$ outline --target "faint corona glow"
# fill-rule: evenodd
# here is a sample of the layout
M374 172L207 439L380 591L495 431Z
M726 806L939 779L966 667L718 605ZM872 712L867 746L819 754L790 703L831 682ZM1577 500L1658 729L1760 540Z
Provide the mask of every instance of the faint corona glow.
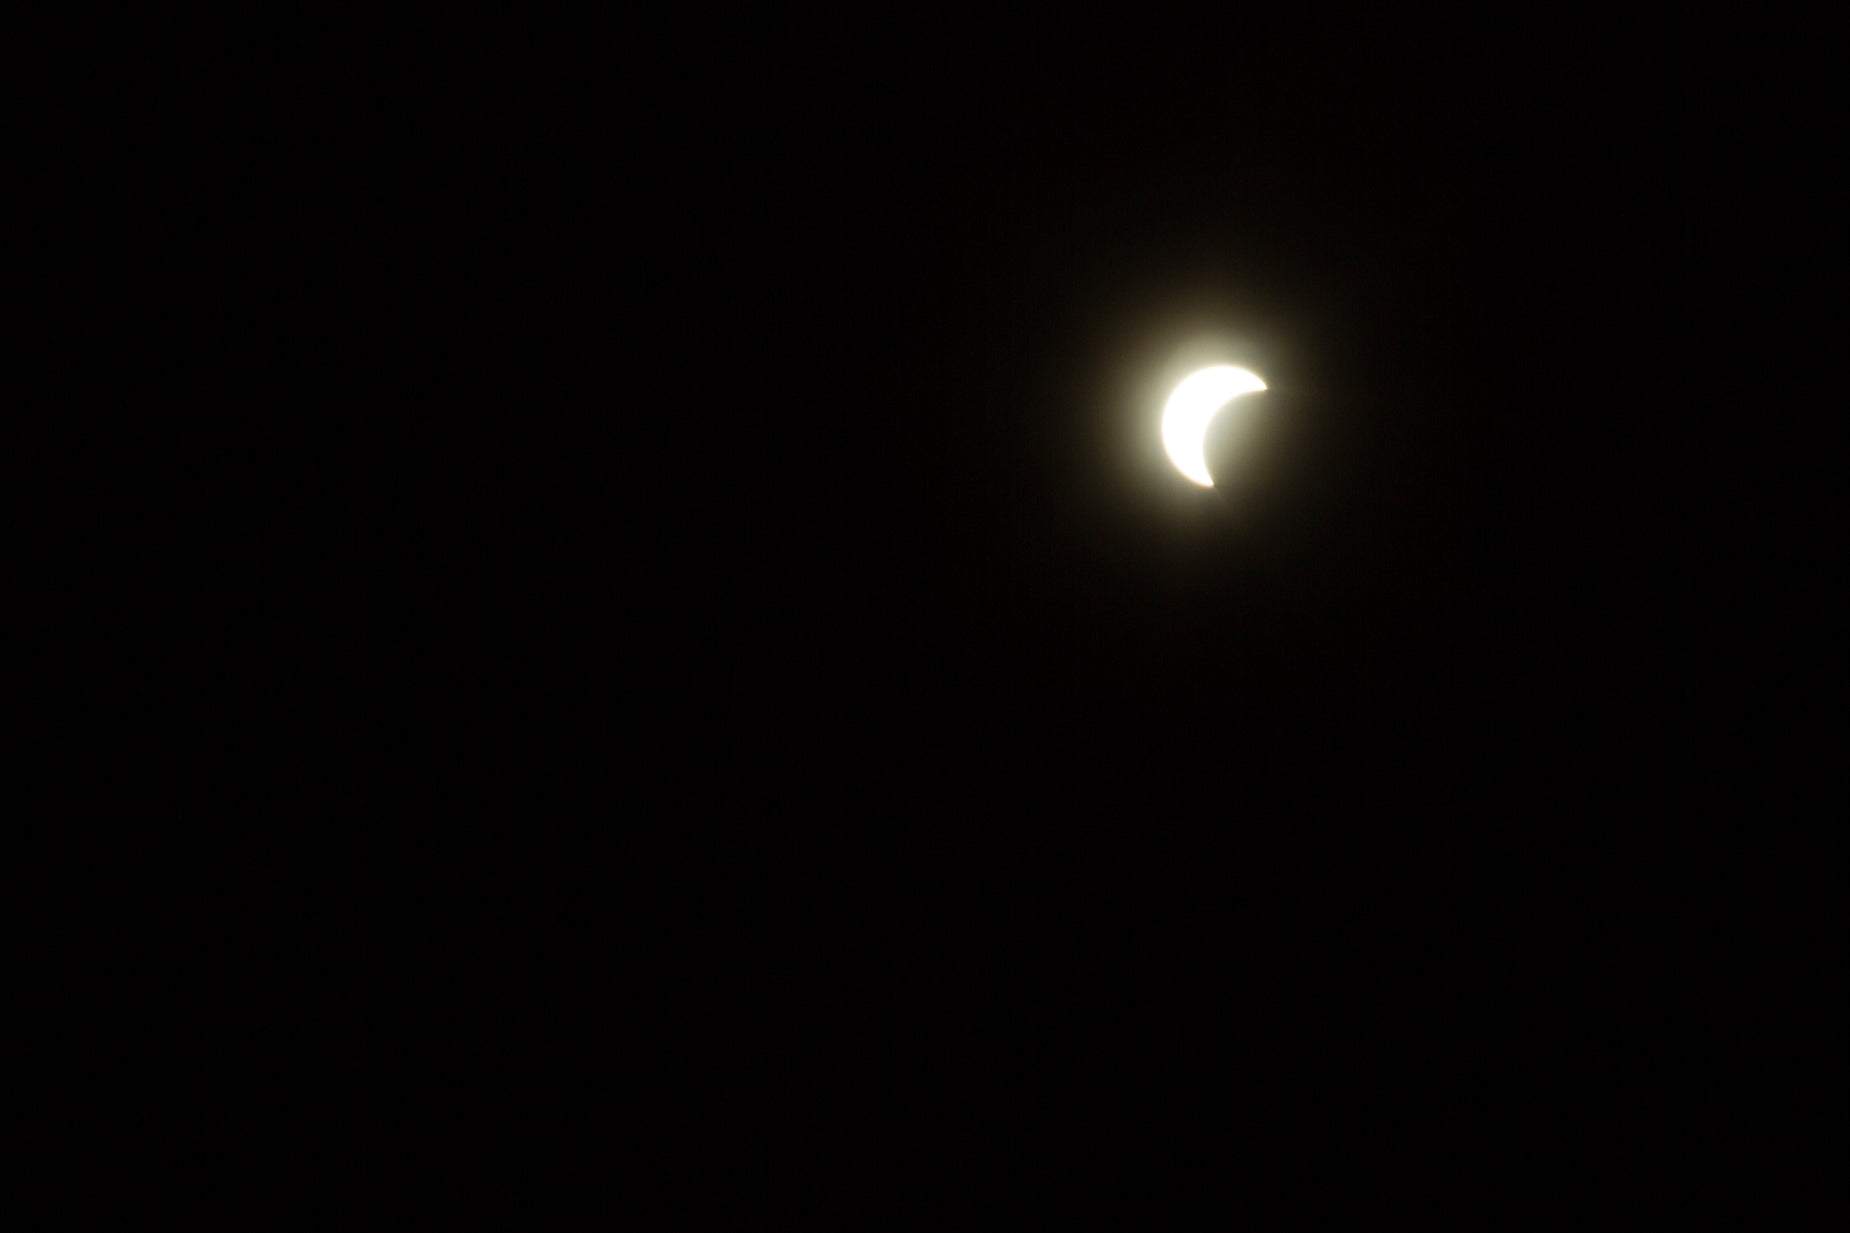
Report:
M1213 480L1207 469L1204 454L1205 433L1214 416L1235 396L1266 389L1264 382L1247 370L1230 366L1215 366L1192 373L1178 385L1166 404L1161 429L1165 449L1172 462L1189 479L1202 486L1213 487Z

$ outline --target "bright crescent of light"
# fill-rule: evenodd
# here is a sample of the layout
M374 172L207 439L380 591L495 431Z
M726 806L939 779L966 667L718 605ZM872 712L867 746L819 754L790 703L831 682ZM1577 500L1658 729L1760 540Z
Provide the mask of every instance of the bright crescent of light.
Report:
M1197 484L1212 487L1213 481L1206 467L1204 455L1205 433L1213 417L1235 396L1267 389L1262 380L1244 369L1228 366L1215 366L1197 371L1182 381L1168 400L1162 420L1162 436L1168 457L1182 473Z

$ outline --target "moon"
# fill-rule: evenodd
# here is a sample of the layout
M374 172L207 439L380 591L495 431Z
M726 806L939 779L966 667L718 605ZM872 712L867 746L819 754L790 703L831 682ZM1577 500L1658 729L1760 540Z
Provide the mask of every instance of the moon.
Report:
M1245 369L1229 366L1216 366L1199 370L1183 380L1169 398L1164 411L1161 428L1165 449L1170 459L1181 473L1200 486L1213 487L1213 480L1206 467L1204 452L1205 434L1212 419L1229 401L1240 395L1267 389L1263 381Z

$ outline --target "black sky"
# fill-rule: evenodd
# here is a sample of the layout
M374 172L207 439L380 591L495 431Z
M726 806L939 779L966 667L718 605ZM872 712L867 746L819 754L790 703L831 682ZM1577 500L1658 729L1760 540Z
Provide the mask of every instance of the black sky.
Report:
M1022 1042L1061 1023L1104 1025L1129 998L1197 1040L1238 1022L1274 1042L1313 1028L1310 1006L1365 1007L1421 982L1423 1015L1464 987L1502 990L1456 1002L1477 1032L1529 986L1511 975L1566 936L1593 937L1662 846L1658 793L1690 684L1661 584L1675 563L1662 428L1698 237L1660 188L1690 147L1677 50L1525 20L1319 25L1273 13L1225 10L1212 20L963 24L927 19L863 29L779 19L661 59L639 32L530 58L513 48L443 68L467 90L421 89L388 65L401 95L367 149L383 184L361 259L332 239L346 224L305 227L310 277L363 293L370 311L289 346L389 354L396 394L354 422L379 445L341 479L365 599L323 614L335 648L299 671L354 683L342 742L399 779L407 868L431 868L492 952L503 929L556 935L534 988L643 932L687 1007L675 1020L722 1060L863 1057L882 1033L916 1033L947 1077L950 1040L1053 1081L1061 1065ZM1191 365L1240 362L1268 381L1253 437L1209 436L1217 489L1191 486L1161 456L1161 400ZM297 173L312 219L342 216L355 199Z

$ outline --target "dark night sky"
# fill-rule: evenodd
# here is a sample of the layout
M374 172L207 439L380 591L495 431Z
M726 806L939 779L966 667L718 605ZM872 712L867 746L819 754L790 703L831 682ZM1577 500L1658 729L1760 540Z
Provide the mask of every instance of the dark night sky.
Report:
M1536 957L1604 937L1662 846L1664 776L1700 777L1669 736L1694 687L1663 583L1679 564L1662 408L1686 388L1689 269L1705 241L1661 187L1692 146L1677 50L1528 22L1345 25L1227 12L1207 24L1066 19L1048 26L736 29L662 82L646 37L581 41L579 54L445 61L467 91L406 86L365 149L387 193L346 193L292 171L310 277L364 292L363 321L327 318L290 348L356 348L396 375L352 427L377 447L343 476L342 602L293 591L334 635L296 670L345 709L336 743L396 782L402 877L474 924L392 898L460 969L483 962L596 1019L601 995L547 983L645 935L675 990L676 1024L727 1062L852 1069L886 1032L937 1041L918 1064L948 1083L958 1049L1047 1089L1133 1003L1188 1038L1332 1032L1331 1007L1387 1025L1456 1016L1417 1047L1435 1055L1538 1005ZM1238 450L1209 437L1222 486L1198 490L1168 466L1156 433L1162 399L1193 364L1241 362L1268 381L1260 430ZM351 216L390 242L344 249Z

